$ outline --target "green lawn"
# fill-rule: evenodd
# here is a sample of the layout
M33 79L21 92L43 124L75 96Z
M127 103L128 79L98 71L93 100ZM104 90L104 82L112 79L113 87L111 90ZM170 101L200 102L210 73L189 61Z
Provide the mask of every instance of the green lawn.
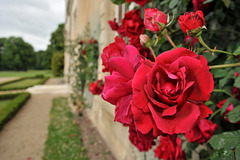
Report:
M0 77L34 77L36 75L41 75L41 74L45 76L46 77L53 77L52 71L50 70L30 70L26 71L0 71Z
M17 114L17 112L27 100L30 96L30 94L25 92L26 93L14 94L4 94L0 95L0 130L6 122L13 117L16 112Z
M50 123L48 127L48 137L46 142L45 143L44 153L43 160L88 160L86 153L86 150L82 143L82 139L79 132L79 128L77 124L73 123L74 118L72 113L68 104L67 98L65 97L58 97L53 100L53 102L50 114Z

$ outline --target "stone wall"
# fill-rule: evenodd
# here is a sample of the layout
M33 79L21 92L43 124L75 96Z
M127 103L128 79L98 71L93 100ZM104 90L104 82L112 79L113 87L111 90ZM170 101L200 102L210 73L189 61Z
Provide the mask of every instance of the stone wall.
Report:
M120 8L112 4L110 0L66 0L66 18L65 29L66 45L68 42L68 40L74 40L83 35L85 30L85 26L89 24L90 32L90 36L98 40L99 44L99 53L101 53L104 47L106 47L110 43L114 42L114 38L117 34L111 30L111 29L107 22L108 20L112 20L116 17L114 16L123 13L119 13ZM140 153L130 142L128 138L129 133L127 127L123 127L120 123L114 121L114 111L115 107L106 102L102 100L101 96L91 96L91 95L86 88L85 98L87 98L87 102L92 106L87 109L87 114L100 133L103 138L109 147L111 151L117 160L144 160L144 153ZM71 71L69 67L72 61L66 49L65 58L65 68L64 72L66 77ZM100 56L99 55L98 79L104 79L104 74L101 72L102 68ZM147 160L153 159L153 153L149 152L147 156Z

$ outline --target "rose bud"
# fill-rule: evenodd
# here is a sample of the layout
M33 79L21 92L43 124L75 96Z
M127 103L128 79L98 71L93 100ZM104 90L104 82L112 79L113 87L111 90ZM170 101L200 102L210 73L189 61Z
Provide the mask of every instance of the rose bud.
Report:
M183 14L185 15L181 15L178 20L179 22L180 27L184 33L186 33L190 35L196 35L204 28L206 29L205 25L205 21L204 17L203 12L199 10L200 11L196 11L196 13L192 12L187 12Z
M144 47L149 41L150 43L150 39L149 36L145 34L142 34L138 37L140 37L140 42Z
M144 24L146 28L147 29L153 32L158 32L162 31L165 27L165 26L167 23L167 16L164 12L160 11L156 8L152 9L151 8L147 8L146 10L145 8L144 23Z

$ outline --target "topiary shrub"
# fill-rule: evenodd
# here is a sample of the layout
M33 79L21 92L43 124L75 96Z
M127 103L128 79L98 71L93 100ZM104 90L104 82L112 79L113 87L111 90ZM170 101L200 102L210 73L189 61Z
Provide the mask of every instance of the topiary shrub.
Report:
M52 70L54 76L57 77L63 76L64 62L64 54L62 53L55 53L54 55L53 53L52 60L51 66Z

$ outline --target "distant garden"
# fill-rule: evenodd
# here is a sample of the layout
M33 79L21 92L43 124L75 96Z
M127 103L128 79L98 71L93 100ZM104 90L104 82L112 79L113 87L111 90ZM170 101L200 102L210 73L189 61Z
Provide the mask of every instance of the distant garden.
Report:
M64 58L64 33L63 35L64 28L64 24L59 24L58 27L51 35L50 43L45 51L41 50L42 51L34 51L34 49L32 45L26 42L20 37L16 37L0 38L0 70L3 71L8 71L12 70L17 71L26 71L30 69L45 70L47 70L52 69L54 76L62 76L63 74Z

